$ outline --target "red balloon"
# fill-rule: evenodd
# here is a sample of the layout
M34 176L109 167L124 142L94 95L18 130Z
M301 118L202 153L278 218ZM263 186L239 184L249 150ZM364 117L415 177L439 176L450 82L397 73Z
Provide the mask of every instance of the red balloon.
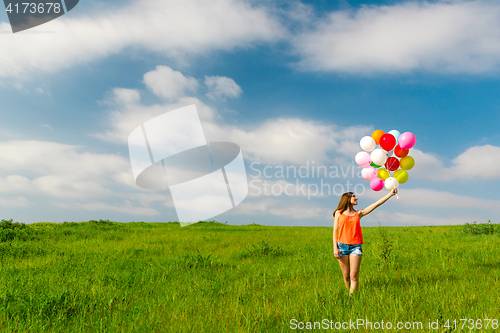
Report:
M398 169L400 165L400 163L398 159L394 157L389 157L386 162L385 164L385 168L390 171L394 171Z
M382 135L380 139L380 145L385 151L389 151L393 149L396 144L396 140L394 136L391 134L387 133L383 135Z
M409 149L401 149L399 145L397 145L394 149L394 153L396 156L401 158L407 156L409 152Z

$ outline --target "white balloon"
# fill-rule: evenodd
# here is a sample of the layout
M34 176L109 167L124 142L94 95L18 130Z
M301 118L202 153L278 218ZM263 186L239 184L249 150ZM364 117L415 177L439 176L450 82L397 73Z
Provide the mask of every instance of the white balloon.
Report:
M377 170L373 167L369 166L364 168L363 169L361 173L363 178L370 181L375 178L377 177Z
M360 146L363 150L367 151L371 151L375 149L376 145L376 143L374 139L370 136L364 136L360 141Z
M399 135L400 137L401 133L397 130L392 130L387 133L394 135L392 136L394 136L396 140L396 144L398 144Z
M399 187L399 183L396 178L392 177L390 177L386 179L384 183L385 184L385 188L390 191L395 188L397 188Z
M379 148L374 150L371 153L371 158L372 162L376 164L381 166L384 165L387 159L387 157L386 152L382 149Z
M371 161L371 157L369 153L364 151L357 153L355 157L355 162L360 166L365 167L370 165Z

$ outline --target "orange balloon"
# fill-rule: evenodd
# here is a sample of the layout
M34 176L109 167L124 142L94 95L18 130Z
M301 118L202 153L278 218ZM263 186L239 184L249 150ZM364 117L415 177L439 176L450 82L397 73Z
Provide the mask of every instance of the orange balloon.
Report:
M372 133L371 137L375 140L376 144L380 144L380 139L385 133L385 132L381 130L377 130Z

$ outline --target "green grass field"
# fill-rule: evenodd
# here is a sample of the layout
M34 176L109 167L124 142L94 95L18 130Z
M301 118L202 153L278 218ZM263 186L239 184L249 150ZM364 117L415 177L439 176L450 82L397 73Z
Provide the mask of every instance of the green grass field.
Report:
M117 223L106 221L95 221L76 223L40 223L25 225L3 220L0 224L1 289L0 294L0 330L4 332L277 332L306 331L316 322L330 328L315 331L365 332L373 330L364 325L337 330L334 325L362 320L371 321L373 325L390 322L394 332L500 331L500 230L499 225L480 225L425 227L379 227L363 228L364 241L359 290L350 298L342 280L340 268L333 255L331 227L276 227L255 225L235 226L218 223L201 223L181 228L178 223ZM439 329L429 329L429 321L439 323ZM407 329L396 330L397 323L407 324ZM447 318L450 328L444 328Z

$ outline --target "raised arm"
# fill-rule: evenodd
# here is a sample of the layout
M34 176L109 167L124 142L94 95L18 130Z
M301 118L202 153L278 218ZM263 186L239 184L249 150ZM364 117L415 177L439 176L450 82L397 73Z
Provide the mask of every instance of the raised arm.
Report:
M387 201L390 197L394 196L397 192L397 188L391 190L387 195L380 199L376 202L372 204L366 208L359 211L358 212L360 218L366 215L367 215L375 209Z

